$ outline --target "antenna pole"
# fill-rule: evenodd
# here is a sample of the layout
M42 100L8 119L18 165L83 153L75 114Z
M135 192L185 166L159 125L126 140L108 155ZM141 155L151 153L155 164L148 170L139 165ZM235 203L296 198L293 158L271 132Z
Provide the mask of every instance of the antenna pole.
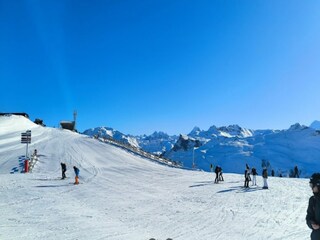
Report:
M75 109L73 116L74 114L74 131L76 128L76 120L77 116L77 112Z

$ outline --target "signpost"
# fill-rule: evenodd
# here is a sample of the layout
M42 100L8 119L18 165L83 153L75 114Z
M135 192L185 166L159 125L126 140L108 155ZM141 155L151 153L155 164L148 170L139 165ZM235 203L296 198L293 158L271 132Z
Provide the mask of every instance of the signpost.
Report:
M27 130L25 133L21 133L21 143L26 144L27 144L26 149L26 157L28 157L28 144L32 143L31 142L31 130Z
M23 144L27 144L26 147L26 152L25 167L25 172L28 172L28 158L29 160L28 151L28 144L32 143L31 142L31 130L27 130L25 133L21 133L21 143Z

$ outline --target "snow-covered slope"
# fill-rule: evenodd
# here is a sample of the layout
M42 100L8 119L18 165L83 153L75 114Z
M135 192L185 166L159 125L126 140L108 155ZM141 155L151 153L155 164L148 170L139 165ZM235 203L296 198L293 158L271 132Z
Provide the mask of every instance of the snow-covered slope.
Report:
M269 190L261 190L261 179L258 179L258 187L243 189L243 175L224 173L225 182L214 185L212 173L179 169L157 164L139 156L80 134L74 133L68 131L37 126L24 117L11 117L0 117L0 184L0 239L5 240L19 239L23 240L52 239L77 240L97 239L120 240L148 240L153 237L158 240L164 240L170 237L175 240L213 239L254 240L295 240L308 239L310 232L304 221L310 191L307 179L269 178ZM18 156L25 154L25 145L20 144L20 133L28 129L32 130L32 143L29 150L38 149L39 160L31 174L9 174L12 168L18 164ZM72 165L80 167L80 185L73 185ZM60 161L66 162L68 167L67 180L60 180Z

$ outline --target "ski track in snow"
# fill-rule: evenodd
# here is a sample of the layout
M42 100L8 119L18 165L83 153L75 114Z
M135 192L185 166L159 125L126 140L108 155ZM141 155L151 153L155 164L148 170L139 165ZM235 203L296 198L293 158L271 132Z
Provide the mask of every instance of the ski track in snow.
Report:
M305 217L308 200L311 193L306 179L269 178L269 190L261 190L262 179L258 177L258 186L243 189L243 176L236 174L224 174L225 181L218 184L214 184L214 174L205 172L184 170L164 166L115 147L75 133L54 129L38 127L20 117L0 118L0 210L2 214L0 220L0 239L41 239L54 240L59 239L72 240L76 239L141 240L148 240L153 237L158 240L165 240L170 237L175 240L212 239L220 240L224 239L294 240L309 239L310 232L305 223ZM40 158L31 174L9 174L11 168L18 163L17 157L24 154L25 149L19 141L20 131L31 128L36 142L30 146L30 151L37 147ZM80 185L73 185L74 180L73 165L80 167ZM67 179L60 180L61 174L60 161L67 164Z

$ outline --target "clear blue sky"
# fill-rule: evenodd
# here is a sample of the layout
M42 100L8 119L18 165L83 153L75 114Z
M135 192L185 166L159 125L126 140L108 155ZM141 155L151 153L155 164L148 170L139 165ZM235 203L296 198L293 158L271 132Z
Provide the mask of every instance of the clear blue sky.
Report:
M27 112L32 120L39 117L49 126L58 126L59 120L72 120L74 108L78 111L78 131L99 126L108 126L128 134L150 134L156 130L172 134L189 133L195 125L206 131L211 125L222 126L234 124L253 129L285 129L297 122L307 125L320 117L320 0L299 1L293 0L193 0L147 0L143 1L125 0L0 0L0 77L1 81L0 112Z

